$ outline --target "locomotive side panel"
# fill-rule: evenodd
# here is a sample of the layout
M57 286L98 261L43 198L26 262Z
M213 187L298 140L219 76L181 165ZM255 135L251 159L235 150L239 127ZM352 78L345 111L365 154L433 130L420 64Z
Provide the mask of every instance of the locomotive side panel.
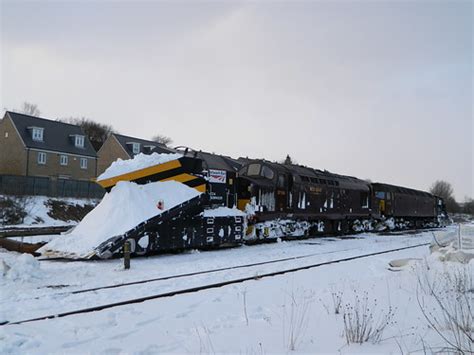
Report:
M381 214L388 217L407 218L435 218L437 215L436 198L432 195L426 192L406 188L392 185L375 183L373 185L375 201Z

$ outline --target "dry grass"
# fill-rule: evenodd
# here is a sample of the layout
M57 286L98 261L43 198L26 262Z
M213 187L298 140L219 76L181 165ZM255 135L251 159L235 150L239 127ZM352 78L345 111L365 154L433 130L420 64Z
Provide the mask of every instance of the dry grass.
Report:
M364 292L361 296L354 290L354 302L345 304L343 310L344 330L344 334L346 338L347 344L353 343L357 343L361 344L365 342L369 342L376 343L380 342L383 333L386 328L393 323L394 311L390 306L387 312L380 312L377 316L377 300L375 299L371 302L369 302L368 292Z
M447 269L442 273L435 273L431 279L428 272L418 274L418 282L417 299L419 307L430 328L434 330L445 344L441 351L462 354L474 354L474 286L472 273L472 269L469 265L459 266Z

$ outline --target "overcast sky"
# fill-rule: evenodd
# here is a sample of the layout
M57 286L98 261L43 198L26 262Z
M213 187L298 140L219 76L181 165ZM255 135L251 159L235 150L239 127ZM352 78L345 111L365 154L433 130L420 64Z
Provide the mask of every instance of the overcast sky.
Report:
M474 194L473 54L473 3L469 1L305 1L216 2L152 1L136 2L88 1L1 1L1 74L0 101L2 109L18 109L24 100L38 104L44 118L83 116L111 125L121 133L147 139L157 133L170 136L175 144L233 156L264 157L270 160L281 160L288 154L303 165L426 190L437 178L452 182L458 201Z

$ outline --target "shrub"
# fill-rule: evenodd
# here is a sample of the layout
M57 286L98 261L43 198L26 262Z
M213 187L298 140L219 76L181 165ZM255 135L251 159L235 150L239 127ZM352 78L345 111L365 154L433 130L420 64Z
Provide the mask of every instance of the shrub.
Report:
M285 303L283 310L283 327L285 336L285 340L287 343L288 350L294 351L300 342L306 331L308 325L310 309L312 304L314 301L314 292L305 290L297 289L297 291L292 291L289 295L289 304Z
M344 318L344 333L348 344L353 343L357 343L361 344L370 341L373 343L378 343L381 339L383 333L387 326L393 323L394 311L390 306L387 312L382 312L378 317L376 316L377 302L375 298L373 303L369 304L369 300L368 293L365 291L361 297L355 290L354 304L347 303L344 307L343 320Z
M5 197L0 197L0 222L4 225L13 225L23 223L24 219L27 215L26 206L20 200L13 197L9 197L3 196Z
M442 273L436 273L434 277L430 279L427 272L418 276L418 285L417 300L421 311L428 324L438 335L445 345L441 352L452 352L462 354L474 354L474 286L472 272L469 265L447 269ZM423 294L427 296L428 300L423 297Z

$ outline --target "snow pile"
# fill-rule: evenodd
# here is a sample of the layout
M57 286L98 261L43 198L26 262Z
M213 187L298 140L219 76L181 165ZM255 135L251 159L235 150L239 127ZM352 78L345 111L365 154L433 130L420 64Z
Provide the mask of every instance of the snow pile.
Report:
M0 259L0 278L4 278L12 281L19 282L28 281L34 278L40 278L41 274L40 263L32 255L28 254L22 254L18 257L10 260L4 259Z
M152 153L151 156L141 153L136 155L133 159L123 160L119 158L108 167L97 179L98 181L121 175L134 171L157 165L181 158L183 156L178 153L164 153L160 154L156 153Z
M430 250L434 258L439 260L443 262L456 262L464 264L469 264L474 258L474 251L460 250L454 242L447 246L442 246L434 245L430 246Z
M246 215L244 212L235 208L221 207L220 207L213 209L205 210L202 215L205 217L219 217L236 216L240 216L242 217Z
M197 190L175 181L149 183L145 185L139 185L132 182L120 182L105 196L98 206L87 215L70 233L55 239L38 250L40 253L47 254L48 251L52 251L56 254L61 253L71 256L86 257L99 245L113 236L121 235L142 222L163 212L157 208L158 201L162 201L164 205L164 210L171 208L200 194Z

